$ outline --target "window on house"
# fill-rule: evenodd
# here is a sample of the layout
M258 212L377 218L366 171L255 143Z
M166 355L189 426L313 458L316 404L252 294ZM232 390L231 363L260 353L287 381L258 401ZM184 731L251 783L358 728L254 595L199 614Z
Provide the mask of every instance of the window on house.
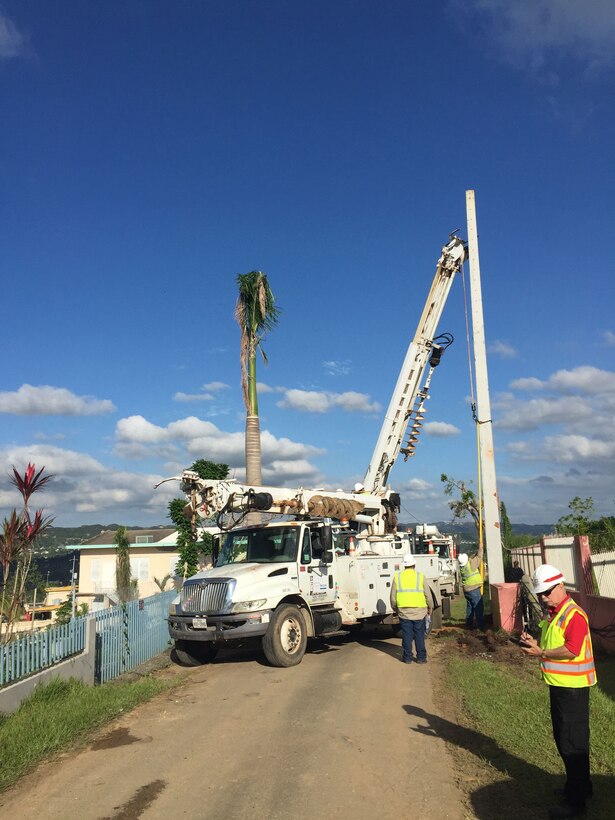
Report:
M153 535L136 535L134 544L150 544L154 542Z
M149 580L149 557L141 556L130 556L131 577L143 581Z
M101 562L100 558L93 558L91 562L91 582L99 582L101 579Z

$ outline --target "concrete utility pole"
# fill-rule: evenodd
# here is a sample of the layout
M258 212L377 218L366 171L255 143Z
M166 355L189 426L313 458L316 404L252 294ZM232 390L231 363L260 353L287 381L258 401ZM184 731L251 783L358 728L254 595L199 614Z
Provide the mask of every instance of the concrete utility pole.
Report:
M499 500L497 491L492 424L489 393L481 286L475 201L475 192L469 189L466 194L470 282L477 409L480 438L480 454L485 542L487 552L490 584L504 583L504 576L499 509Z

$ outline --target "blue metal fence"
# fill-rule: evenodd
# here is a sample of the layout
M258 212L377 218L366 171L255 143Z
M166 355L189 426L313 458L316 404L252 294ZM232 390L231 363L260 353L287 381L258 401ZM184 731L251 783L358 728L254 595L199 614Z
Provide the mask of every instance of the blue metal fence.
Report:
M18 635L6 645L0 645L0 687L40 671L84 650L85 644L85 633L86 617L75 618L65 625L53 626L45 630Z
M117 606L93 613L96 623L96 683L103 683L133 668L165 650L170 644L167 622L169 604L178 593L173 590L130 602L125 607Z

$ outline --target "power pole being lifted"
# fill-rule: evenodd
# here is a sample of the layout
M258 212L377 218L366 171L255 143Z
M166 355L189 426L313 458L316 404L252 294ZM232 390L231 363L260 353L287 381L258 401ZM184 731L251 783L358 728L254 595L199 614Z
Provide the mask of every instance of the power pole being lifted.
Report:
M499 508L495 466L493 435L489 393L479 259L475 199L475 192L469 189L466 193L470 283L477 407L476 411L479 428L480 456L485 543L487 553L490 584L504 583L504 576Z

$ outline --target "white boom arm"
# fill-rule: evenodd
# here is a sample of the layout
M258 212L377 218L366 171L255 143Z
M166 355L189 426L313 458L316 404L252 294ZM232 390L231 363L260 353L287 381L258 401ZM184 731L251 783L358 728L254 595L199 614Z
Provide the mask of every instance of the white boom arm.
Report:
M195 471L185 470L181 475L168 480L179 480L183 491L189 499L189 509L205 520L224 513L266 512L295 516L344 518L364 524L370 535L381 535L394 530L396 523L395 513L399 506L398 497L393 493L387 493L381 496L365 493L356 493L316 489L251 486L229 479L218 480L202 479Z
M416 409L414 423L405 457L413 454L415 435L421 425L424 412L424 402L434 368L439 360L438 345L434 343L438 324L455 275L465 260L467 251L463 241L457 237L453 237L442 249L431 288L413 340L409 347L381 429L380 434L363 482L367 493L380 493L385 489L390 471L401 449L402 441L409 423L415 401L420 398L419 405ZM421 380L434 350L437 357L421 390Z

